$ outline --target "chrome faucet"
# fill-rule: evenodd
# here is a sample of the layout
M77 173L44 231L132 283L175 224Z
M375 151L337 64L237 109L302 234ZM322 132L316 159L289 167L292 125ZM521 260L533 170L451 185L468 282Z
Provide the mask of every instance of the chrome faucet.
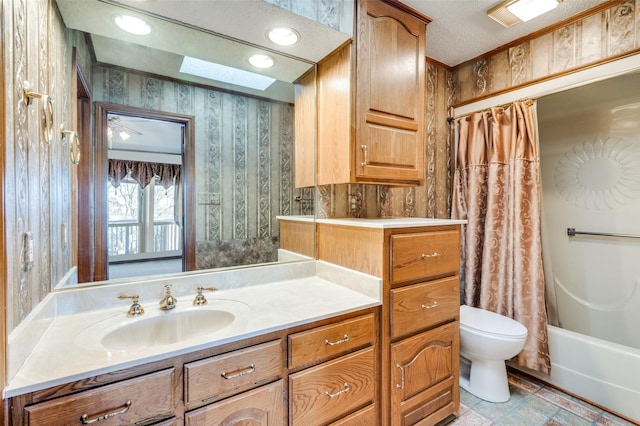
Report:
M177 304L177 299L171 295L171 286L167 284L167 285L163 286L165 287L164 296L159 302L161 311L162 310L170 310L175 308Z

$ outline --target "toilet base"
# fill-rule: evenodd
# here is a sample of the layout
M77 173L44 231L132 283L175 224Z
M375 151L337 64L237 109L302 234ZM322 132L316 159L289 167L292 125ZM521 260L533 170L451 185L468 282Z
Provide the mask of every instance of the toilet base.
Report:
M491 360L470 360L461 356L460 361L460 387L474 395L486 401L498 403L505 402L510 399L510 394L505 361Z

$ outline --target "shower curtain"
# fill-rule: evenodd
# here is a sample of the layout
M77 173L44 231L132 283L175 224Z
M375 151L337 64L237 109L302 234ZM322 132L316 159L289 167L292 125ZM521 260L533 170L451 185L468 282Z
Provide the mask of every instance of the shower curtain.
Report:
M523 351L513 360L519 365L547 374L551 372L548 343L541 244L541 196L539 166L539 146L535 101L518 101L505 108L499 107L475 113L457 120L458 136L457 162L454 180L452 218L468 220L463 232L463 295L465 304L498 313L514 319L527 327L528 335Z

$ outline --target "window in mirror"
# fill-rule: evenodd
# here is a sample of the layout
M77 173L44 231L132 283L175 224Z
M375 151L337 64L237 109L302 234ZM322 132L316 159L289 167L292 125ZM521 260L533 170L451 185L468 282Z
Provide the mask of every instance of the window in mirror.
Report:
M139 183L130 178L123 179L116 189L111 182L108 186L108 240L109 276L119 278L149 273L149 268L160 268L165 273L182 271L182 247L181 230L176 220L176 185L171 185L165 188L159 184L159 178L157 177L142 189Z

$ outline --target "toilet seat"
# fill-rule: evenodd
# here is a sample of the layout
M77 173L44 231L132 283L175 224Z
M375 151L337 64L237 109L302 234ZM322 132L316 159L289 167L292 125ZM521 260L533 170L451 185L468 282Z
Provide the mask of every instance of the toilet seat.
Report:
M504 338L525 338L528 332L526 327L520 323L512 319L493 312L477 308L471 307L467 305L460 305L460 326L486 335Z

